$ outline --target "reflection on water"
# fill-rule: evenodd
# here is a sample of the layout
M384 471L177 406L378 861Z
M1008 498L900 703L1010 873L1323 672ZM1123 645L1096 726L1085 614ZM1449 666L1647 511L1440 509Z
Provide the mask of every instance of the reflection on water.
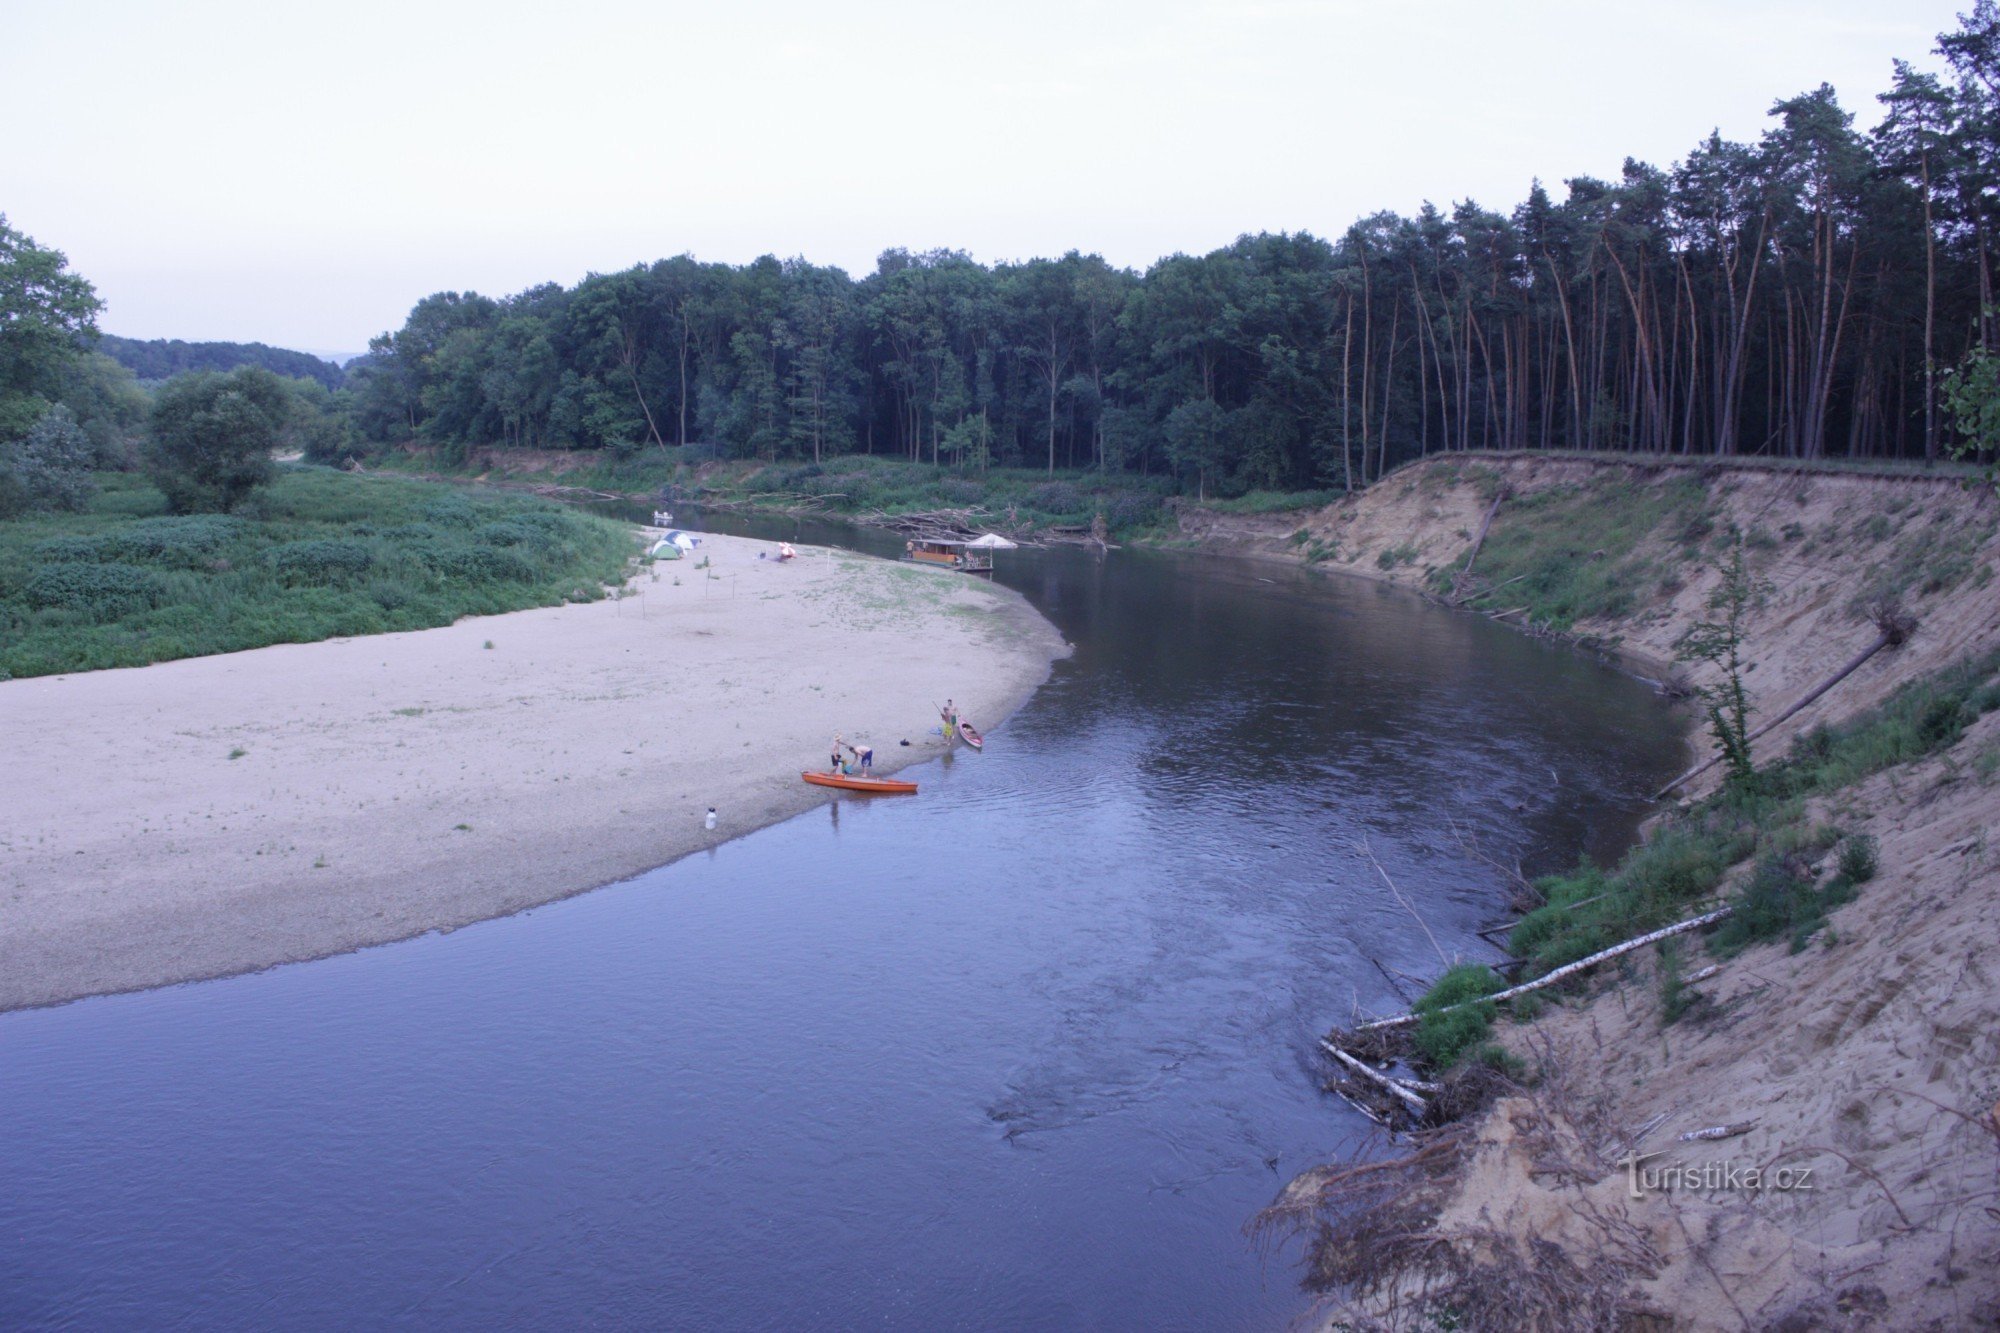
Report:
M500 922L265 974L0 1017L1 1324L610 1324L715 1328L1275 1328L1303 1308L1289 1266L1261 1261L1239 1230L1292 1171L1326 1156L1361 1126L1315 1088L1312 1036L1354 1009L1395 1005L1370 957L1417 974L1436 970L1430 943L1353 849L1364 836L1448 950L1483 952L1471 928L1499 914L1499 887L1461 843L1535 869L1618 848L1646 792L1679 756L1673 723L1642 687L1578 657L1373 586L1176 554L1002 553L1000 574L1053 618L1078 652L987 747L919 768L921 799L848 799L627 883ZM765 520L733 529L882 548L893 538Z

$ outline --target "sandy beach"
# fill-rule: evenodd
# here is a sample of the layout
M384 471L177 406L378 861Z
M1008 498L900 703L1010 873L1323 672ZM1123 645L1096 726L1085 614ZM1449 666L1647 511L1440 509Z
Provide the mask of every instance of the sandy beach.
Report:
M780 565L768 543L710 535L693 559L652 566L617 600L466 620L438 630L282 647L126 669L0 683L0 1010L241 972L470 924L616 881L834 798L799 781L801 769L825 766L834 731L873 744L882 773L941 753L932 701L952 696L966 716L991 730L1032 692L1067 646L1019 595L979 580L811 547Z

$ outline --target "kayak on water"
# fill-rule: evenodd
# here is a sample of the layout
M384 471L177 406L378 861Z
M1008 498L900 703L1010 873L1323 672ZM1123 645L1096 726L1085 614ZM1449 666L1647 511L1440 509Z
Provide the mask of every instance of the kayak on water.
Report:
M919 786L914 782L849 776L845 774L804 771L801 775L803 780L809 784L875 794L915 794Z
M961 717L957 723L957 731L959 738L976 751L983 750L983 737L971 724Z

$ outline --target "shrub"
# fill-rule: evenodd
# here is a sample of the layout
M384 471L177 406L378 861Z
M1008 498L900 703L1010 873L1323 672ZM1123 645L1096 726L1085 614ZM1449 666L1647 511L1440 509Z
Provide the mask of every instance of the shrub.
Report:
M1046 514L1061 516L1078 516L1091 507L1087 498L1073 483L1065 481L1044 482L1032 488L1025 497L1027 507Z
M447 547L431 552L426 561L440 573L448 577L473 583L502 582L534 582L538 572L525 557L510 549L485 546Z
M221 549L242 537L251 527L245 519L233 515L205 514L140 519L99 540L111 550L169 567L194 569L206 565Z
M38 609L68 611L92 620L106 620L156 605L163 593L163 583L156 573L133 565L110 563L65 563L43 565L26 579L22 594L27 605Z
M940 482L937 489L940 499L955 505L970 505L979 503L985 499L988 489L979 482L965 478L947 478Z
M1159 521L1162 510L1161 496L1145 493L1124 492L1115 496L1104 509L1107 525L1115 532L1151 526Z
M151 438L145 454L148 471L176 513L232 510L276 475L271 455L291 411L292 398L283 381L266 369L244 366L225 374L201 373L176 377L158 392L151 418Z
M29 548L29 559L38 564L77 563L92 563L105 559L110 553L105 542L99 538L71 535L66 535L44 540Z
M10 475L14 507L40 510L77 511L85 509L96 489L91 473L95 452L90 440L68 407L59 404L48 409L20 441L0 448L0 472Z
M372 562L372 554L368 547L358 542L335 539L313 539L284 544L274 549L267 559L287 584L318 584L339 582L366 571Z
M507 547L522 545L541 547L549 544L551 535L547 528L522 521L518 518L482 524L473 534L476 540L492 546Z
M1496 1009L1492 1004L1469 1003L1504 988L1499 977L1490 967L1463 963L1448 970L1413 1007L1414 1012L1423 1015L1413 1039L1416 1049L1432 1066L1441 1069L1455 1063L1464 1052L1486 1041Z
M1838 861L1837 874L1855 884L1864 883L1874 878L1878 868L1878 854L1876 841L1871 835L1861 834L1848 838L1841 847Z

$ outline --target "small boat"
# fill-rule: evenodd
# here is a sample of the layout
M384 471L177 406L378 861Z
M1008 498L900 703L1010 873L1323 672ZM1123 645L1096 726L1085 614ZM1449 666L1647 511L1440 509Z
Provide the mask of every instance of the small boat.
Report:
M844 774L810 771L804 771L801 775L803 780L809 784L875 794L915 794L919 786L914 782L849 776Z
M970 573L992 573L992 555L990 549L976 547L965 541L936 539L912 539L906 541L904 558L918 564Z
M983 750L983 735L962 717L957 722L956 728L959 738L976 751Z

